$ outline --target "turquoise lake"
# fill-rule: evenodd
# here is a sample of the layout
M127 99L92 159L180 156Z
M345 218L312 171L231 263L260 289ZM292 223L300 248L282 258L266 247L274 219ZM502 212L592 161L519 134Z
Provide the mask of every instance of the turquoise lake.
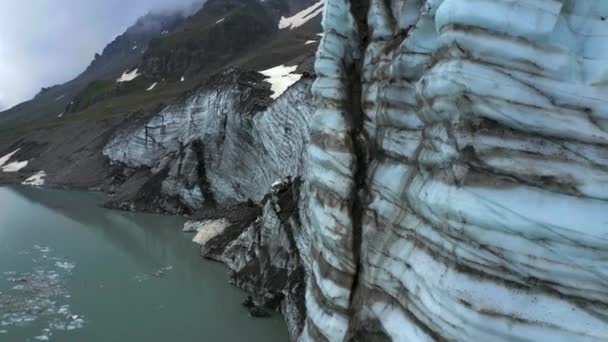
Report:
M277 315L269 319L260 320L252 319L241 305L246 294L228 284L227 270L221 265L201 259L196 245L191 242L192 236L181 232L184 219L176 217L127 213L101 208L105 196L95 193L47 190L19 187L0 187L0 341L147 341L289 341L283 318Z

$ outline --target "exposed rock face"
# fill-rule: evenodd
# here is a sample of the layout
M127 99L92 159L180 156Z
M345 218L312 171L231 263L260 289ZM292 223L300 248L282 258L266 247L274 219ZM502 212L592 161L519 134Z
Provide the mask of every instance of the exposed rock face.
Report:
M306 289L307 321L301 340L391 340L414 341L447 340L604 340L608 339L608 204L606 194L608 175L608 82L607 56L608 8L603 1L423 0L370 0L367 16L361 16L361 1L327 0L324 20L325 36L321 44L316 65L318 79L314 87L320 106L312 121L303 213L303 229L311 234L312 275Z
M298 245L309 244L307 237L301 234L301 226L297 212L299 197L299 180L283 186L265 198L262 204L263 209L255 215L243 215L221 233L201 243L203 256L225 263L231 271L231 283L255 295L255 304L279 310L285 317L292 340L298 339L303 329L306 310L304 303L305 269L301 259ZM205 227L198 234L205 234Z
M271 103L269 99L270 89L260 74L232 69L213 78L195 94L185 100L184 104L169 106L148 122L131 127L120 132L104 149L104 154L113 161L135 168L143 167L150 168L154 174L167 173L162 181L161 192L163 196L177 198L185 205L193 209L206 205L230 205L251 199L259 201L268 193L273 182L282 177L301 174L304 146L308 133L308 124L314 110L310 89L312 81L307 78L293 86L284 96Z

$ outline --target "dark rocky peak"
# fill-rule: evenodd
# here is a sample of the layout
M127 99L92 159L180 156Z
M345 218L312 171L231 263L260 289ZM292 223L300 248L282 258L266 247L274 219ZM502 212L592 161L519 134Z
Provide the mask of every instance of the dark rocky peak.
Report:
M226 61L233 59L247 49L255 46L272 35L277 30L275 21L268 13L267 9L257 0L211 0L206 2L202 9L191 17L172 33L153 40L140 66L140 70L148 77L152 79L161 79L180 80L183 75L188 79L225 65Z
M96 54L94 59L85 72L94 74L96 77L105 76L104 74L117 72L116 66L125 64L125 60L135 64L148 47L149 42L153 39L169 34L177 27L185 21L187 15L182 11L172 11L167 13L152 12L138 19L136 23L125 31L125 33L119 36L106 47L101 54Z
M187 20L172 33L153 40L140 65L140 70L147 78L160 80L166 79L179 81L184 75L188 79L196 78L230 65L247 66L249 61L261 58L252 58L253 55L267 55L271 58L286 62L294 56L302 55L300 47L304 45L307 39L297 38L304 41L293 41L292 37L285 37L271 46L267 46L280 33L279 24L282 17L289 17L320 2L319 0L208 0L199 11ZM313 37L320 31L319 18L312 33L307 36ZM260 52L265 48L269 53ZM265 65L270 63L254 63Z

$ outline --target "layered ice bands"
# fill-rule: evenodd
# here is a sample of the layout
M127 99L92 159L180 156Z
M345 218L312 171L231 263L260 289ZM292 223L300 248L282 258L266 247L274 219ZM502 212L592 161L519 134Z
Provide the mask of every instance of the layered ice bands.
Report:
M324 341L338 341L346 338L349 322L351 294L356 274L356 256L354 248L353 223L353 194L355 187L356 160L353 136L353 117L350 109L352 101L358 101L351 89L356 79L352 79L359 56L359 35L349 2L345 0L328 1L324 9L323 27L325 32L316 57L315 69L318 77L313 87L313 91L318 107L312 119L308 149L302 214L304 226L311 238L311 252L312 265L308 279L306 295L307 321L301 340Z
M307 225L316 249L313 272L307 291L308 325L302 340L361 340L432 341L436 340L479 341L570 341L574 340L601 341L608 340L608 79L608 2L600 0L369 0L367 45L358 48L351 8L357 1L327 0L324 16L325 37L319 47L315 88L319 108L313 120L309 152ZM353 147L350 125L357 115L342 104L353 100L345 70L364 52L361 79L365 137L359 137L368 143L367 179L353 184L354 161L367 157ZM362 231L357 230L349 207L360 196L366 200Z
M261 200L276 179L301 174L304 146L313 109L310 91L311 80L303 80L292 86L276 101L269 100L270 91L265 83L265 77L257 73L231 69L216 76L183 103L168 106L146 122L141 122L117 133L104 149L103 153L112 161L136 168L145 166L161 179L161 195L177 198L184 204L194 209L213 204L228 205L249 200Z

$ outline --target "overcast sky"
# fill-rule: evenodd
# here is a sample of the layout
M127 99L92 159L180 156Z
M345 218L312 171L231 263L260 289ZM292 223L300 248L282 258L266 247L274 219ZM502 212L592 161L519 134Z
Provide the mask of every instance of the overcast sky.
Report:
M203 2L200 0L0 0L0 111L31 98L43 87L65 82L75 77L87 67L96 52L101 52L105 46L134 23L136 19L150 11L164 10L189 7L193 2Z

